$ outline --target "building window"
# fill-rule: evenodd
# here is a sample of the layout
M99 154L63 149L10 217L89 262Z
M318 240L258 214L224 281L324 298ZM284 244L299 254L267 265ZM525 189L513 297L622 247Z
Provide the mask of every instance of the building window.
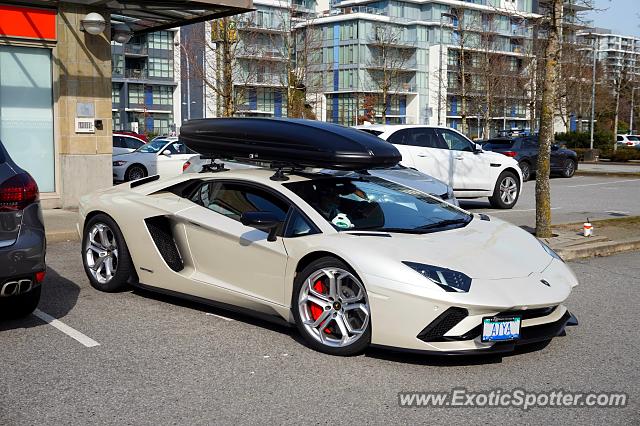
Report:
M120 118L120 112L118 111L112 111L113 130L123 130Z
M265 89L259 88L256 90L257 102L257 110L263 112L267 112L272 113L274 110L274 92L270 89Z
M122 75L124 71L124 56L121 54L112 54L112 74L117 75Z
M127 87L129 87L129 104L144 104L144 89L143 85L139 84L131 84Z
M153 86L152 90L152 94L153 98L152 103L155 105L172 105L173 97L173 92L172 87L168 86Z
M41 192L55 192L54 154L52 78L51 54L49 49L25 47L0 46L0 138L13 160L33 176Z
M149 34L148 39L148 46L150 49L173 50L173 33L168 31L158 31Z
M120 84L117 84L113 83L112 86L112 103L115 104L119 104L120 102L120 91L121 87Z
M173 62L171 59L159 58L149 58L149 77L169 78L173 78Z

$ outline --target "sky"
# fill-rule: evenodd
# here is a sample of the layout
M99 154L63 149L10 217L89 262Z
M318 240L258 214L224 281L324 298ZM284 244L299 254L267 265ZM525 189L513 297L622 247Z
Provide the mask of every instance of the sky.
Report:
M618 34L640 37L640 0L595 0L595 10L588 13L586 19L594 20L594 26L611 29L613 33Z

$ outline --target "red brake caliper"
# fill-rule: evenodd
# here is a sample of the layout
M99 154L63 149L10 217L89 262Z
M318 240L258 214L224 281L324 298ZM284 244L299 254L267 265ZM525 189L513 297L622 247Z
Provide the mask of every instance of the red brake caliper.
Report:
M320 317L324 309L320 306L316 305L315 303L309 302L309 306L312 318L316 320ZM315 291L323 295L325 291L324 286L321 280L317 280L313 287ZM331 330L329 328L325 328L325 333L331 333Z

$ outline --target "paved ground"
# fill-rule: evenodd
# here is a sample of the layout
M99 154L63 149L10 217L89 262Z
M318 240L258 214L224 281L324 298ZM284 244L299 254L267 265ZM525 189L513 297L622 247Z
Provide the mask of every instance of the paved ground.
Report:
M638 424L640 418L640 364L638 357L640 318L637 314L637 301L640 297L640 252L571 263L581 283L568 302L581 324L539 351L502 358L442 359L373 350L354 358L336 358L314 352L303 345L295 331L222 311L137 291L106 295L91 289L81 269L77 243L58 243L50 245L49 256L50 269L39 308L98 342L100 346L86 347L36 317L0 324L0 357L3 367L0 382L0 424L161 424L264 423L311 424L345 422L369 423L526 424ZM398 408L398 391L445 391L462 386L475 390L524 388L534 391L548 391L560 388L573 391L627 391L631 404L625 408L536 408L526 412L513 408Z
M598 163L580 163L578 170L581 171L593 172L614 173L640 173L640 163L636 162L622 163L612 163L600 162Z
M575 176L571 179L551 178L552 216L553 223L583 222L586 218L595 219L601 219L634 215L640 215L640 178L635 177ZM491 208L487 199L471 200L461 200L461 206L472 211L487 213L509 221L519 226L525 225L533 227L535 223L535 181L525 182L521 196L516 206L511 210L498 210Z

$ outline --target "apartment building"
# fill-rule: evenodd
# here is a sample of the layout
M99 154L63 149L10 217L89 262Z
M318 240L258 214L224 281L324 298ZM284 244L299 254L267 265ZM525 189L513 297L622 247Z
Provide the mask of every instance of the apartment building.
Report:
M123 45L111 40L112 68L112 107L113 131L124 130L150 134L170 134L179 128L181 121L181 103L179 83L180 77L180 63L179 32L175 30L163 30L135 36Z
M578 35L578 39L586 44L589 43L596 52L597 56L596 59L602 66L605 72L609 78L613 78L621 73L625 73L628 80L635 80L640 82L640 38L636 37L616 34L612 34L610 30L598 28L591 32L583 32ZM595 44L586 39L595 37ZM591 53L594 50L586 50Z

